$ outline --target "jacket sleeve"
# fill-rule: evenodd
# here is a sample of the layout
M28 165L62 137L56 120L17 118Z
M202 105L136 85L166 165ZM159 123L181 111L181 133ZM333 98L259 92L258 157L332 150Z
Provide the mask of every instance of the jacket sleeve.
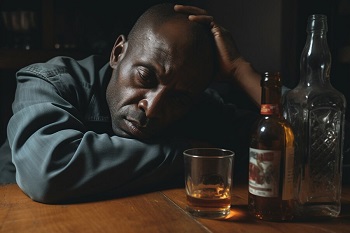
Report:
M103 134L98 134L87 130L81 120L80 112L67 98L60 95L59 90L49 81L34 75L22 75L17 78L18 82L15 100L13 104L13 116L8 123L8 135L13 161L16 168L16 180L20 188L31 198L36 201L46 203L53 203L86 197L106 193L122 193L137 190L142 190L182 174L182 150L185 146L181 143L168 143L164 142L155 144Z

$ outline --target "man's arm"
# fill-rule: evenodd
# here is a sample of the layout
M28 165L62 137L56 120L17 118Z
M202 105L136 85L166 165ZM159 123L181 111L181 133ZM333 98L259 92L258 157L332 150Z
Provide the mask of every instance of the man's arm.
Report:
M233 63L231 73L231 78L230 80L235 83L239 85L248 95L255 104L256 106L260 107L261 101L261 90L260 83L261 77L252 67L250 63L249 63L241 57L240 57L235 60L236 61L231 62Z
M162 182L167 178L182 174L181 146L175 143L149 144L105 134L97 134L86 129L82 121L81 110L74 106L68 98L76 98L74 97L62 96L54 85L43 78L27 74L21 74L18 78L18 83L15 100L13 106L14 115L10 120L8 127L8 137L12 152L13 162L16 168L16 181L23 191L35 201L51 203L92 196L107 193L122 193L145 189Z

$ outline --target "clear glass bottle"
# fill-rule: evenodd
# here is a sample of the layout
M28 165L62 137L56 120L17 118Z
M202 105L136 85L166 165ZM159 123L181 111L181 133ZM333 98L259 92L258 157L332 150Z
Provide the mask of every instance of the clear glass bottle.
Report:
M248 206L249 212L258 219L273 221L291 220L293 218L294 206L293 194L294 144L294 135L291 127L287 121L282 117L281 100L281 78L278 72L273 73L265 72L261 81L262 92L261 101L261 117L253 128L249 152L249 183Z
M346 101L344 95L332 87L330 80L331 56L327 41L327 17L324 15L312 15L308 17L307 28L307 37L300 61L300 79L299 84L285 95L283 106L284 108L284 116L292 125L295 135L296 140L295 157L296 162L295 181L295 197L297 201L297 214L301 217L338 216L340 212L341 204L342 165L343 153L344 128Z

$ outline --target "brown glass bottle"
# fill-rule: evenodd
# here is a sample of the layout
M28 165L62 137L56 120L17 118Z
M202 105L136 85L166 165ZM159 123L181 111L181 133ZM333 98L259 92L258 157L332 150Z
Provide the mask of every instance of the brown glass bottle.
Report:
M266 72L262 75L261 84L262 89L261 100L261 117L257 122L253 129L250 145L249 154L249 182L248 205L249 212L258 219L274 221L278 221L289 220L293 218L294 205L293 196L294 157L294 135L290 125L282 116L281 101L281 82L280 73L276 72Z

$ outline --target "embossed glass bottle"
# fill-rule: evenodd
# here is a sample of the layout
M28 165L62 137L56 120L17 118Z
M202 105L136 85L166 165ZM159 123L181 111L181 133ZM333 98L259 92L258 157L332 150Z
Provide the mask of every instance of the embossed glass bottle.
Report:
M344 95L331 86L330 79L331 56L326 37L327 31L327 17L324 15L310 15L307 24L307 39L300 60L300 80L298 85L293 89L287 93L284 99L284 116L292 125L296 140L295 155L296 164L295 171L295 197L297 201L297 215L304 217L338 216L340 212L341 204L340 200L341 196L342 169L344 126L346 102Z

